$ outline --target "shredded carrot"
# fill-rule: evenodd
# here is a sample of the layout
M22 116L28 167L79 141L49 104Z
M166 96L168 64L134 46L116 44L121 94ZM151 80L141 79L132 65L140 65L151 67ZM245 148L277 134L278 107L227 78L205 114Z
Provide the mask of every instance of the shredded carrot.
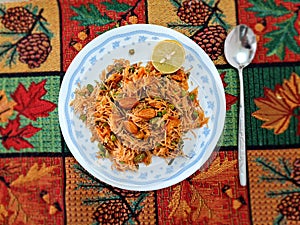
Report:
M198 99L198 88L188 93L188 73L181 69L167 76L163 75L153 67L150 61L145 67L140 64L141 63L130 65L128 61L122 60L116 60L114 65L108 67L106 71L114 71L109 77L104 80L102 84L96 85L93 92L93 99L86 93L86 87L82 87L75 91L75 99L72 103L72 107L77 107L75 111L79 113L89 112L89 116L88 124L93 134L95 140L99 141L106 147L109 157L112 161L115 167L120 170L137 170L139 163L150 164L153 156L168 158L174 158L184 154L182 150L183 135L188 131L208 124L209 118L205 117L204 112L200 106ZM103 72L101 77L106 77ZM118 70L114 69L118 66Z

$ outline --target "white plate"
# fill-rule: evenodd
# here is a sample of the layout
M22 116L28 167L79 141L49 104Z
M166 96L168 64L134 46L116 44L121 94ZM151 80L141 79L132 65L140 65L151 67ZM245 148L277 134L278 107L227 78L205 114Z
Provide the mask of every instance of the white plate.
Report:
M59 111L59 120L63 136L70 150L78 162L89 172L100 180L109 184L123 189L144 191L164 188L180 182L191 175L201 167L208 159L211 155L222 133L226 113L224 89L218 72L212 61L200 47L190 39L184 35L171 29L156 25L142 24L137 25L128 25L108 31L93 40L81 50L72 62L65 75L60 89L58 109ZM99 74L109 65L111 65L114 59L124 58L130 60L131 63L142 62L146 62L150 60L152 50L156 43L165 39L173 39L181 42L186 51L185 68L192 68L190 78L190 90L199 85L199 94L198 98L205 113L210 119L207 127L200 128L195 130L196 136L193 140L184 142L184 151L189 157L177 157L172 164L168 166L164 159L154 157L152 163L148 166L141 165L138 172L126 171L128 172L120 172L111 168L111 163L108 159L100 160L96 158L97 149L97 143L90 142L91 133L74 113L73 109L69 106L70 102L74 97L74 91L77 87L78 82L84 85L89 83L94 84L94 81L99 79ZM128 54L130 49L134 49L135 53L132 55ZM187 135L193 137L189 132Z

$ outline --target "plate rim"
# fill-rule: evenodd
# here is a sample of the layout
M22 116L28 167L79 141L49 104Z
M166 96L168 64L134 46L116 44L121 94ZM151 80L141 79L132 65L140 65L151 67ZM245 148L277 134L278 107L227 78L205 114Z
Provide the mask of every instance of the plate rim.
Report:
M59 93L58 105L59 123L63 137L73 156L81 166L98 179L110 185L120 188L137 191L147 191L156 190L171 186L182 181L193 174L204 165L211 156L216 146L222 135L225 123L226 111L225 91L220 78L217 77L219 74L215 65L213 62L200 46L193 42L190 38L183 34L170 28L164 27L159 25L147 24L135 24L133 25L127 25L109 30L95 38L84 47L74 58L68 68L63 78ZM219 98L223 101L219 103L221 108L220 112L222 115L218 118L221 120L220 129L218 129L217 140L207 158L204 158L204 162L200 165L196 163L181 173L179 178L177 177L162 183L155 183L151 185L137 185L133 184L129 185L125 185L122 183L115 180L109 179L109 177L99 177L99 173L92 168L87 166L87 162L82 158L79 151L71 140L67 131L66 123L71 122L65 120L65 111L64 109L66 100L64 101L62 92L66 92L63 87L68 87L67 82L69 82L76 69L76 65L80 63L84 58L85 55L97 44L113 35L117 35L118 31L120 33L132 31L139 31L137 30L148 31L154 33L167 33L175 39L183 41L188 41L190 45L194 45L197 50L201 52L201 59L210 65L208 66L213 76L213 82L215 82L217 87L222 89L218 91ZM223 96L220 96L221 92Z

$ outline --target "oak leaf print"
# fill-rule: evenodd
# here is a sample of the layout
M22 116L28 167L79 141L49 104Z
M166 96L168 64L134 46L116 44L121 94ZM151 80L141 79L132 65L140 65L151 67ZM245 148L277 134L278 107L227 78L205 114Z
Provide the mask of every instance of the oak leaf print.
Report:
M298 75L293 72L289 80L284 80L283 85L277 85L274 91L268 88L264 88L264 97L256 98L254 101L259 110L256 111L251 115L260 120L265 121L261 127L268 129L274 129L274 134L280 134L284 132L288 127L290 123L291 118L294 116L299 119L300 115L295 115L294 110L300 106L300 79ZM300 130L299 128L297 134L300 135ZM298 125L300 122L298 119Z
M226 157L223 161L219 155L210 165L206 170L199 171L194 175L177 184L172 187L171 195L168 202L169 214L168 218L179 223L183 221L193 221L188 224L224 224L223 219L229 217L227 209L224 211L220 210L226 203L228 200L223 198L221 193L217 193L213 190L219 190L221 185L225 183L232 182L236 180L237 173L235 168L237 164L237 160L230 160ZM227 174L224 176L220 176L216 178L216 176L221 174ZM209 220L212 223L208 223Z
M181 196L182 186L183 185L178 185L173 188L174 192L172 196L171 202L170 200L168 207L172 209L169 215L169 218L171 218L176 212L180 205Z
M0 90L0 122L7 122L9 117L13 114L13 109L16 104L14 101L8 101L7 97L4 91L2 90Z
M180 221L186 221L186 219L187 219L189 215L192 211L191 207L189 205L186 200L182 200L180 204L180 206L177 211L176 214L176 219Z
M237 160L228 160L228 158L225 159L224 162L221 163L221 161L219 157L217 157L212 163L207 171L204 171L193 177L192 180L198 182L206 180L213 180L214 178L215 177L224 172L229 170L231 168L235 168L233 167L237 165ZM231 179L227 177L224 177L224 179L229 180L227 179ZM217 178L220 180L223 178L221 177ZM234 175L230 178L234 179Z
M41 163L36 162L28 168L21 167L22 171L19 176L8 183L3 176L0 180L0 224L11 225L28 225L51 224L59 224L57 223L47 223L49 216L51 207L60 207L60 204L57 202L52 205L48 204L41 200L41 191L55 188L54 186L59 178L57 174L60 165L47 165L45 162ZM48 210L49 214L45 214ZM62 210L60 208L55 210Z
M14 195L13 191L10 189L8 190L9 196L10 201L9 199L8 209L10 213L9 217L8 215L8 220L7 224L10 225L15 225L13 224L22 225L30 224L34 225L36 224L32 221L31 220L27 214L25 213L24 208L22 204L16 195Z
M45 86L46 80L41 81L41 82L36 84L33 81L27 91L23 84L20 83L16 90L11 96L13 99L17 104L14 108L17 111L22 115L30 119L35 121L40 117L47 117L49 116L49 112L53 111L56 107L56 104L53 103L47 100L42 99L42 98L47 92L47 91L44 86Z
M39 181L43 179L47 180L42 182L44 186L47 182L49 186L51 183L54 179L57 179L57 177L53 176L54 170L58 167L56 166L46 166L46 164L44 162L40 168L39 167L39 166L36 162L29 170L26 175L21 175L9 185L12 187L21 187L23 188L27 186L34 185L36 186Z
M4 128L0 126L0 132L1 136L2 144L6 149L15 148L13 149L18 150L26 148L33 148L33 145L24 138L29 138L31 137L39 131L42 129L40 128L34 127L31 123L25 126L21 127L20 126L20 117L17 117L17 118L13 120L9 120L8 124Z

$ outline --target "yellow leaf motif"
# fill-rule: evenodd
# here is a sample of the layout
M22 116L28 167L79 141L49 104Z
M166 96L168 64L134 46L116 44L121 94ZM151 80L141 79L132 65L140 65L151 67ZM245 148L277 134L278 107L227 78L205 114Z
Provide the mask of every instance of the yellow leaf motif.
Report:
M191 188L192 195L191 202L192 206L196 207L196 210L193 210L192 219L192 221L196 221L200 216L201 212L203 208L206 209L206 213L208 213L208 218L210 218L212 217L212 213L210 209L206 204L204 199L203 198L200 194L198 190L192 185L190 186Z
M0 90L0 122L7 122L9 117L13 114L13 107L17 104L13 101L8 101L7 97L4 91L2 90Z
M180 219L182 221L186 220L187 218L191 212L192 211L190 207L186 201L184 200L182 200L180 204L180 206L176 211L176 218Z
M283 99L285 99L286 103L293 109L299 106L300 106L300 78L296 73L292 73L290 79L288 80L284 80L282 87L279 87L279 92Z
M172 210L169 215L169 219L170 218L174 215L180 204L181 194L181 184L178 185L173 188L174 192L172 196L172 200L169 203L168 207L171 208L172 208Z
M220 157L217 157L212 163L207 171L202 172L200 173L196 176L191 179L194 181L200 181L206 179L211 178L220 174L225 171L226 171L230 168L234 167L237 163L237 160L232 160L230 161L226 158L222 164L220 162ZM227 177L226 179L228 179Z
M284 132L288 127L293 114L294 109L300 106L300 77L296 73L292 73L289 80L284 80L282 85L277 85L274 91L268 88L265 88L264 93L265 97L256 98L254 101L259 110L255 111L252 116L260 120L265 121L261 127L268 129L274 129L274 134L280 134Z
M237 164L237 160L231 160L231 161L226 158L221 162L220 157L217 157L211 164L207 170L207 171L200 172L196 175L191 177L188 181L184 181L179 184L174 186L172 191L172 195L168 206L171 210L168 218L173 218L179 221L184 221L188 218L194 221L201 221L208 218L212 218L215 222L219 221L216 215L221 213L217 213L212 210L209 204L218 205L218 202L211 202L211 199L207 196L210 196L212 190L201 186L199 191L195 185L196 182L218 181L222 180L222 177L227 181L231 179L234 180L237 172L234 168ZM226 176L216 177L223 173L226 173L228 175ZM222 198L217 196L216 200L220 200Z
M4 223L5 221L8 216L8 211L6 210L4 205L2 204L0 204L0 222Z
M44 162L39 170L39 166L36 162L29 170L25 176L23 175L21 175L15 180L11 183L11 187L21 186L33 184L31 183L36 182L39 181L37 180L44 179L46 176L49 182L55 178L51 178L52 173L55 168L57 168L57 166L51 166L47 167Z
M17 196L10 190L8 191L10 198L8 208L12 213L13 214L9 216L8 225L19 224L26 224L37 225L31 221L29 217L25 212L22 204L19 200Z

